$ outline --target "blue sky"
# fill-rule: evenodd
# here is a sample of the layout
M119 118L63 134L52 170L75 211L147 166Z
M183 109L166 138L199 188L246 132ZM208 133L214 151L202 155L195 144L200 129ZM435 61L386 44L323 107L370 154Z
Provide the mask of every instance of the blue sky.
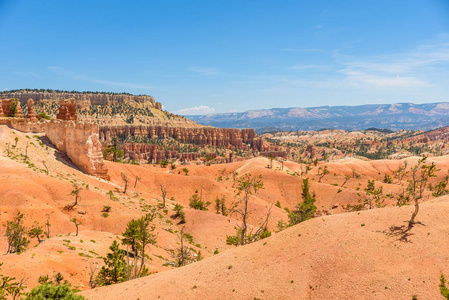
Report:
M412 102L417 103L449 101L449 0L401 0L307 1L179 0L136 1L100 0L0 0L0 89L39 88L124 92L153 95L168 111L186 114L239 111L277 107L303 107L327 105L352 105L374 103Z

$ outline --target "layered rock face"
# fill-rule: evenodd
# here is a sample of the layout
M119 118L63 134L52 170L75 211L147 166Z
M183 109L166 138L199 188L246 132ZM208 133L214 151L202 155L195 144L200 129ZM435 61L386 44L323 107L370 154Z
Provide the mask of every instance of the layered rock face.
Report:
M105 145L109 145L114 137L118 137L125 138L129 136L140 137L145 137L153 139L164 138L172 138L181 143L192 143L201 146L206 146L223 147L231 149L247 149L251 148L255 151L261 151L263 143L261 139L256 136L254 129L228 129L204 127L192 128L186 128L148 125L150 126L104 126L100 127L100 141Z
M12 112L11 111L12 105L16 105L16 110L15 117L19 118L23 118L22 108L18 99L3 99L1 102L3 114L3 116L7 117L12 116Z
M165 160L178 159L178 160L187 162L196 160L200 158L200 153L180 153L176 151L167 150L160 146L142 143L129 143L121 146L125 153L125 156L137 161L150 161L155 162Z
M99 93L97 94L81 93L40 92L28 91L21 91L23 92L4 93L2 94L3 98L14 98L19 99L22 105L26 103L28 99L33 99L33 101L53 101L58 102L61 100L71 99L72 98L76 100L78 107L84 107L92 105L112 105L116 103L132 103L142 108L149 107L161 108L161 104L156 102L152 96L139 96L124 94L115 94Z
M53 144L61 151L65 152L75 165L88 174L109 180L108 170L103 159L102 146L99 140L99 133L98 125L94 124L79 123L53 120L44 124L43 128L46 135Z
M60 103L59 111L56 118L60 120L62 120L69 121L67 120L77 121L77 117L76 108L77 108L76 104L76 100L72 98L73 99L65 100L61 100Z

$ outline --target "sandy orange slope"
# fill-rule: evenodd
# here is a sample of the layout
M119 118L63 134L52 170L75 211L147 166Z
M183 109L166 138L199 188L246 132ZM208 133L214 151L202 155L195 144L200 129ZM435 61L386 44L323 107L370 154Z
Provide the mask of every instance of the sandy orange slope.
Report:
M422 204L418 219L424 223L404 232L413 207L376 209L359 213L349 213L317 218L295 226L265 240L249 245L237 248L188 266L117 285L82 292L89 299L252 299L256 298L265 299L410 299L416 294L419 299L439 299L439 278L441 274L449 275L448 232L449 196Z

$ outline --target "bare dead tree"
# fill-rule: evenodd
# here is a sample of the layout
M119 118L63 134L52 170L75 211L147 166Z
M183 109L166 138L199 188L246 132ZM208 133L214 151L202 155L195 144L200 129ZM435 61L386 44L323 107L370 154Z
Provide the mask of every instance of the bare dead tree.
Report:
M49 170L46 164L46 161L44 160L42 160L42 162L44 166L46 169L46 174L48 175L49 174Z
M94 266L91 261L90 263L89 261L90 269L90 275L89 284L90 288L95 288L97 285L97 283L95 279L94 280L96 270L98 269L98 266Z
M126 194L126 193L130 179L125 173L121 172L121 177L123 181L125 184L124 190L123 193Z
M240 200L235 201L231 209L231 213L236 213L240 215L242 219L242 224L237 226L240 232L240 245L244 245L246 243L248 227L248 219L250 214L248 206L249 198L253 193L257 193L259 189L263 188L263 182L260 175L258 176L253 176L250 174L246 174L237 181L237 192L236 196L238 196Z
M180 251L178 261L179 266L184 266L185 264L185 250L186 252L184 245L184 231L185 227L182 227L180 235L180 239L181 243Z
M46 218L46 222L45 224L47 228L47 232L46 233L47 239L50 238L50 226L51 228L50 219L50 214L46 214L47 220Z
M136 188L137 182L141 180L141 177L137 176L136 175L135 180L134 188Z
M24 160L27 160L28 158L27 151L29 146L29 142L27 140L25 151L25 156Z
M345 175L345 179L341 186L342 188L346 183L351 177L350 175Z
M166 205L166 194L167 192L165 188L162 184L160 184L161 194L163 201L163 206L165 209Z

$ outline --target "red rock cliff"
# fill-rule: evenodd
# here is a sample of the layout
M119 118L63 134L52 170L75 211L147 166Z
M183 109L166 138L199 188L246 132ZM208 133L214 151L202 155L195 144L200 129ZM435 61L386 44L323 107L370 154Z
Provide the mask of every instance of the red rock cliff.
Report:
M247 149L251 148L255 151L260 151L262 147L262 141L255 133L254 129L230 129L203 127L193 128L174 127L151 125L143 126L102 126L99 128L100 140L105 146L111 144L112 138L117 137L137 136L151 138L172 138L181 143L191 143L202 146L208 146L223 147L233 149Z

